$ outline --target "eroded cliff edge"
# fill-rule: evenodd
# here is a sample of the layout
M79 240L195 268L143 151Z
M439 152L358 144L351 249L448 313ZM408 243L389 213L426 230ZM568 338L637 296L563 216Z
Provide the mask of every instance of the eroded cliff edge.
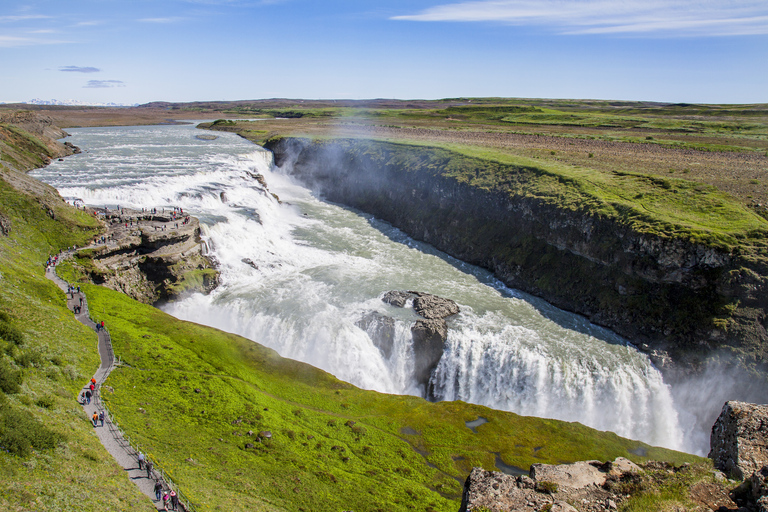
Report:
M632 214L605 215L603 209L535 193L530 181L559 179L528 168L468 156L439 148L354 139L315 140L280 137L269 139L264 146L274 153L276 166L295 176L328 199L371 214L457 258L488 269L509 286L537 295L564 309L579 313L635 342L671 373L666 357L683 364L673 365L676 370L694 369L714 353L720 361L727 359L765 376L768 357L766 278L765 233L753 233L749 245L727 244L705 234L678 233L671 225L668 234L645 229ZM651 179L649 186L674 187L675 182L631 175L630 179Z
M206 254L206 246L201 237L199 221L194 217L173 212L152 213L148 211L126 209L112 210L100 208L91 210L104 221L106 232L96 240L92 246L77 251L75 259L85 280L122 292L138 301L149 304L156 304L176 300L196 292L207 294L217 286L219 275L214 263Z

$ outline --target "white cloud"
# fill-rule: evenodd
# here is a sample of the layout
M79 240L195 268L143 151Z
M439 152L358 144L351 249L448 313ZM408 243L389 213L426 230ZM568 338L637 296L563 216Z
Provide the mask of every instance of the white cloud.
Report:
M722 36L768 34L768 2L752 0L513 0L483 0L440 5L426 9L416 14L396 16L390 19L397 20L444 22L494 22L520 26L524 25L545 27L562 34L639 34L675 36Z

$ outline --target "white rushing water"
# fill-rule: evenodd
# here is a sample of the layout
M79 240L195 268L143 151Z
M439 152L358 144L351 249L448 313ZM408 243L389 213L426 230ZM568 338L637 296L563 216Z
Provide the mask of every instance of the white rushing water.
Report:
M444 400L462 400L523 414L573 421L657 445L701 453L702 430L678 413L669 389L647 358L615 334L505 286L487 272L455 260L373 218L317 199L311 192L272 168L270 154L230 133L217 133L217 140L197 140L202 132L191 126L144 127L72 129L69 140L85 151L30 174L55 186L65 198L80 198L88 205L156 208L178 206L199 218L212 255L220 265L221 285L208 296L197 294L162 308L175 316L234 332L277 350L283 356L308 362L360 387L390 393L423 395L425 389L413 379L413 351L410 327L417 317L412 309L394 308L379 299L388 290L419 290L455 300L462 312L449 320L448 345L431 381L436 395ZM357 322L372 310L395 319L395 343L390 357L385 357ZM248 174L261 173L282 204Z

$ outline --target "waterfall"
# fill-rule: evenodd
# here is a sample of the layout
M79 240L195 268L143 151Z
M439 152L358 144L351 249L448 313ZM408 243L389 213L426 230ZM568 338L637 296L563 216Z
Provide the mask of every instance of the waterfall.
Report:
M448 337L444 353L431 377L431 391L441 400L462 400L523 414L573 421L656 445L701 452L705 447L691 445L692 433L710 427L682 424L690 415L679 415L669 389L647 357L617 335L537 299L507 288L487 272L449 257L374 218L319 200L308 190L273 168L270 154L232 134L221 133L217 140L200 140L192 126L73 129L72 142L87 151L34 172L35 176L57 187L62 195L82 198L86 204L142 208L179 206L199 218L208 254L218 262L221 285L209 295L197 294L163 307L173 315L241 335L278 351L282 355L315 365L359 387L390 393L424 395L425 387L414 379L414 348L410 329L417 317L412 308L397 308L381 301L382 294L391 290L419 290L457 301L462 312L448 319ZM378 339L381 327L364 320L374 314L387 319L386 346Z

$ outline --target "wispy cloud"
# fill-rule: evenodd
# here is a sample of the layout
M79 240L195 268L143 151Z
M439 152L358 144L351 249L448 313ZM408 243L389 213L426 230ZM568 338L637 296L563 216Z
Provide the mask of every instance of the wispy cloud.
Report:
M17 36L0 35L0 47L7 47L5 48L15 47L41 45L68 44L71 41L42 39L36 38Z
M624 34L678 36L730 36L768 34L768 4L763 0L627 0L622 1L608 0L484 0L440 5L429 8L415 14L395 16L393 20L444 22L495 22L521 26L525 25L544 27L561 34Z
M81 21L75 24L75 26L79 27L96 26L103 25L105 21L95 20L90 20L88 21Z
M53 16L43 15L8 15L6 16L0 16L0 22L14 22L31 20L42 19L49 19Z
M176 23L185 19L181 17L164 17L162 18L148 18L138 19L137 21L143 23L166 24Z
M117 80L90 80L83 88L106 88L121 87L125 87L124 82Z
M93 73L102 71L98 68L92 67L68 66L63 66L59 68L59 70L65 72Z

